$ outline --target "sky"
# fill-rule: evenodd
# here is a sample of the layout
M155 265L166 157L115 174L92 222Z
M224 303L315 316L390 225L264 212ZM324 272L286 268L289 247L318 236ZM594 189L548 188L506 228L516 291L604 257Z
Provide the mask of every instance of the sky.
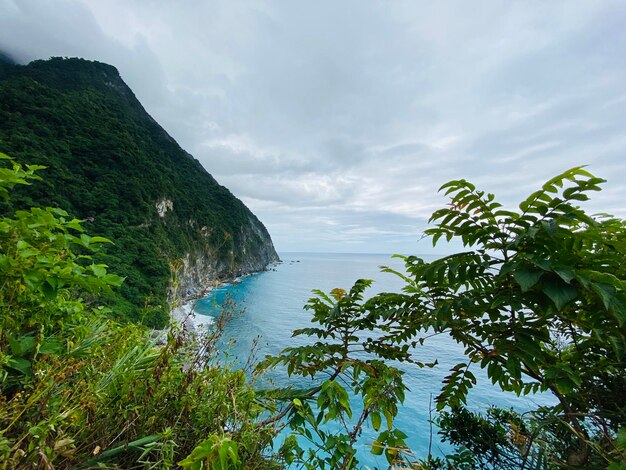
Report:
M449 250L445 246L433 249L429 240L421 239L431 213L448 202L437 188L450 179L466 178L511 208L551 177L577 165L589 165L590 172L609 180L585 207L626 218L626 1L391 1L73 0L0 0L0 49L21 63L52 56L81 57L113 64L147 110L183 148L193 154L214 177L242 200L266 225L279 252L302 251L425 254Z

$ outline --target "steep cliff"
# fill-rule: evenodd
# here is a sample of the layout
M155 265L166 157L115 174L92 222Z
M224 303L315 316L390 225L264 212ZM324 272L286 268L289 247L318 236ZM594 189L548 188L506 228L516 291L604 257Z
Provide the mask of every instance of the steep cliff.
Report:
M265 227L255 218L250 218L249 223L242 226L239 238L241 242L241 262L236 262L234 253L228 258L222 258L214 254L209 243L205 244L203 248L185 254L183 258L177 260L172 269L175 278L170 286L170 298L183 299L196 296L204 289L211 286L214 282L256 272L263 270L271 263L279 261L278 257L271 242L258 244L257 240L265 238ZM201 232L206 235L207 227L202 227ZM175 283L176 289L172 288Z
M58 206L87 221L89 233L105 236L115 241L99 258L127 280L120 291L109 295L108 301L116 315L161 326L167 318L167 297L172 277L170 267L176 268L180 294L185 295L201 289L211 280L262 270L279 259L266 228L246 206L221 185L190 155L181 148L146 112L114 67L106 64L78 59L55 59L36 61L24 66L4 63L0 70L0 150L25 163L46 165L47 169L41 172L45 182L19 190L13 206L0 208L4 212L31 205Z

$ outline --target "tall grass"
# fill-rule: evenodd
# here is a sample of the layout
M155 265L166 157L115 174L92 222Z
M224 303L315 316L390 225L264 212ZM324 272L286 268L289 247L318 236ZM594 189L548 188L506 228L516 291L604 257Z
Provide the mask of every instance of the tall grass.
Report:
M239 453L247 468L273 468L264 455L272 439L271 429L258 429L254 420L264 410L256 403L254 390L246 383L245 373L231 369L221 362L215 344L225 321L218 321L210 333L201 335L174 328L167 334L167 341L159 347L146 328L134 325L121 325L99 319L92 318L70 330L82 333L63 354L39 356L33 364L33 375L16 393L0 396L0 465L2 469L29 468L171 468L190 454L199 443L211 435L226 436L239 444Z

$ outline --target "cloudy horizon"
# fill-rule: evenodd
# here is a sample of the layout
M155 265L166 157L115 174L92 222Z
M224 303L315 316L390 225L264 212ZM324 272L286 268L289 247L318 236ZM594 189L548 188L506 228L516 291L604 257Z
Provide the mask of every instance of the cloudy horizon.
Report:
M625 217L626 133L626 3L620 1L504 2L344 2L244 1L0 0L0 49L21 63L53 56L75 56L113 64L147 110L183 148L195 156L212 175L242 200L266 224L278 251L316 251L398 253L433 253L429 240L418 242L432 212L447 202L436 190L449 179L466 178L513 206L549 178L573 166L584 165L608 182L586 208Z

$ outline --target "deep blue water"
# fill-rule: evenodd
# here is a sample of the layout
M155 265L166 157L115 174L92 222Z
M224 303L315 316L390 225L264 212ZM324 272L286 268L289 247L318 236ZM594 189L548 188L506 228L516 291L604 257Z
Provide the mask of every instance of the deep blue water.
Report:
M303 310L303 306L312 295L312 289L320 289L327 292L336 287L349 289L358 278L374 279L375 283L370 290L371 295L384 291L400 291L403 282L396 276L380 272L380 265L386 265L402 271L402 262L387 255L350 254L284 253L280 255L283 262L272 270L243 278L240 283L215 289L209 296L197 302L195 310L199 317L219 315L219 307L228 294L244 311L233 318L226 330L224 347L231 360L241 364L245 364L255 343L258 358L277 353L284 348L304 343L304 339L290 337L293 329L310 326L310 312ZM439 365L432 369L404 365L400 368L405 372L404 381L410 390L395 422L396 426L409 436L408 443L417 456L426 457L429 444L429 400L439 393L442 379L448 374L449 368L464 360L463 349L448 337L440 336L431 339L420 349L418 359L426 363L438 359ZM479 382L467 399L473 409L484 409L491 404L523 410L533 407L534 403L545 403L548 397L519 398L513 394L501 392L475 367L474 372ZM362 464L372 468L387 468L384 458L371 455L367 444L372 442L375 435L373 429L367 428L358 443L359 449L358 457ZM436 429L432 447L434 456L443 455L451 449L437 440ZM274 374L273 378L283 385L289 380L285 374Z

